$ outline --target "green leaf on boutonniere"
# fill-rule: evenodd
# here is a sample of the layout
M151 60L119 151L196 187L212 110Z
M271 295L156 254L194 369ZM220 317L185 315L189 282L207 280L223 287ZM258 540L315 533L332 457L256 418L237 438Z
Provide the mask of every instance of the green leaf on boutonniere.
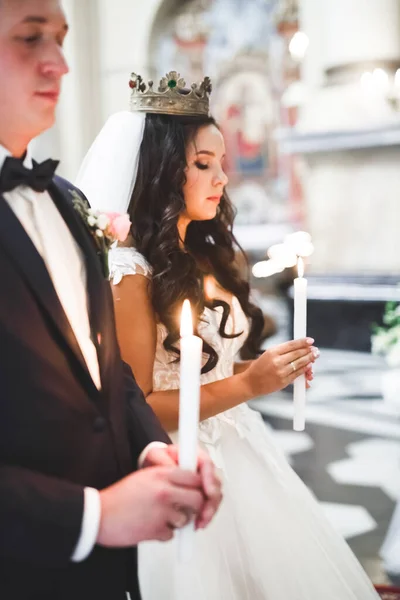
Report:
M71 194L74 208L80 216L84 224L91 236L96 247L96 253L100 260L101 268L105 278L109 278L108 254L109 242L102 231L98 226L99 212L91 209L87 200L80 195L76 190L69 190Z

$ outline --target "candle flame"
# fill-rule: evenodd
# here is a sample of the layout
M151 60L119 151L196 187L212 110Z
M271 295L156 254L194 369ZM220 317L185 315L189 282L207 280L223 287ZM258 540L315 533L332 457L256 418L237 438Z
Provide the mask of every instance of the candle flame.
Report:
M183 337L193 335L193 328L192 315L190 301L186 298L183 303L181 315L180 335Z
M302 258L300 256L298 259L297 265L298 273L298 277L301 278L304 276L304 262Z

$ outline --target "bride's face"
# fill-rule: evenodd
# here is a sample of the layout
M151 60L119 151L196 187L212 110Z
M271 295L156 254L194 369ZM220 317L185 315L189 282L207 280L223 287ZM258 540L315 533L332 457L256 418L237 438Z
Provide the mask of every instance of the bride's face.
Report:
M222 134L214 125L210 124L199 129L195 137L188 145L186 152L187 167L185 171L186 175L186 182L183 187L183 191L186 209L183 217L190 221L195 220L199 221L213 219L216 215L219 203L228 179L223 169L223 162L225 155L225 146Z

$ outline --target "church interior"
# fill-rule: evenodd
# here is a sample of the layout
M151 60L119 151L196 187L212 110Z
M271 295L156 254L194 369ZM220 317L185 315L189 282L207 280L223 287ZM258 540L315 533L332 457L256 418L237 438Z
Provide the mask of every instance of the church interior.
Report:
M130 73L135 72L156 82L173 69L188 82L199 81L206 75L212 79L211 110L224 134L227 152L226 163L230 195L237 213L233 232L247 256L253 296L265 315L265 348L293 337L294 280L297 276L296 262L277 260L273 250L293 233L306 231L308 248L303 254L307 284L307 334L314 338L321 354L307 398L305 431L293 431L293 388L252 401L295 470L321 504L332 525L343 535L375 585L382 586L382 597L394 599L396 586L400 586L400 265L400 0L113 0L63 0L63 6L72 27L64 49L72 71L65 77L56 125L33 142L33 151L38 160L51 155L61 159L60 174L74 182L81 162L97 132L111 113L128 109ZM398 560L385 556L385 540L397 525Z

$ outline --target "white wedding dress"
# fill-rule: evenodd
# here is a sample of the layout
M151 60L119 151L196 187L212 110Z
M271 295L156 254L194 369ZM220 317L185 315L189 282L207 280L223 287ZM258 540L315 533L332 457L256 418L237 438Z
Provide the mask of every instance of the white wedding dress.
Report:
M187 564L177 565L176 541L166 543L150 542L139 545L139 574L143 600L377 600L378 596L365 573L345 542L330 526L317 502L289 465L284 455L277 447L259 414L243 404L201 422L199 429L200 445L207 450L218 468L223 482L224 499L216 516L207 529L196 532L194 558ZM232 310L227 325L228 332L244 332L239 338L223 339L218 332L222 309L205 309L204 321L199 328L201 334L219 353L218 365L209 373L202 375L202 385L233 375L234 362L248 329L247 320L237 299L233 298ZM171 355L164 349L165 327L159 324L153 380L154 391L179 388L179 364L171 363ZM111 254L111 271L113 283L118 284L124 275L141 274L151 278L151 270L143 257L134 248L117 248ZM176 433L170 435L176 441Z
M383 543L380 551L380 555L383 561L383 566L386 572L392 576L400 577L400 500L398 500Z

